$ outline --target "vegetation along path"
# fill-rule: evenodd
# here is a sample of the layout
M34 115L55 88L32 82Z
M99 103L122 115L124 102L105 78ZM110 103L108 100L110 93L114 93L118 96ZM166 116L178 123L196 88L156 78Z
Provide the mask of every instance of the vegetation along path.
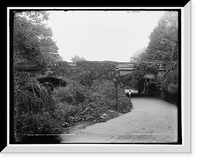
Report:
M89 126L84 129L80 129L74 130L69 134L63 134L60 136L62 139L61 143L164 143L177 142L177 132L178 124L177 117L178 119L177 112L177 107L162 100L154 98L140 97L136 97L131 99L133 106L132 112L120 116L116 118L103 123L100 123Z

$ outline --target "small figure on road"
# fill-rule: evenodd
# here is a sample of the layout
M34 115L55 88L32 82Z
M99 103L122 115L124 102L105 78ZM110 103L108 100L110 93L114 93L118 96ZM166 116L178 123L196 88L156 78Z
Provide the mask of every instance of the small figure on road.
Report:
M143 93L147 92L146 91L146 84L147 82L145 78L144 84L143 82L144 86Z
M148 80L146 84L146 89L145 93L148 94L149 92L149 88L150 82Z
M129 89L129 98L131 98L131 89Z
M140 96L141 92L143 92L144 88L144 85L141 79L138 81L138 93Z

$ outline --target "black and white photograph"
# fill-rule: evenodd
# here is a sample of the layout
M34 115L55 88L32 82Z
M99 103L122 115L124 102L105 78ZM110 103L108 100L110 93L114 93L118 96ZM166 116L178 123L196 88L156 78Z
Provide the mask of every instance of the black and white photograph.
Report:
M9 144L19 146L68 146L84 146L117 146L176 146L189 145L185 140L185 124L185 102L183 95L183 83L182 78L186 78L186 72L183 76L183 66L186 66L184 57L185 53L183 42L183 10L179 8L149 8L79 7L51 7L10 7L7 13L9 17L9 67L10 73L9 77L10 81L9 90L10 94L8 114L9 121L8 138Z

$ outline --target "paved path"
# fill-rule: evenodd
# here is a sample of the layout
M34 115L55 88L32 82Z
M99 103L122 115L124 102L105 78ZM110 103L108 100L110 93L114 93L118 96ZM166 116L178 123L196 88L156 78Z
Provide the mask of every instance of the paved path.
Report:
M131 112L120 116L116 118L103 123L99 123L88 127L85 129L77 130L67 135L61 135L62 143L162 143L177 142L177 107L162 100L153 98L136 97L131 99L133 106L133 108Z

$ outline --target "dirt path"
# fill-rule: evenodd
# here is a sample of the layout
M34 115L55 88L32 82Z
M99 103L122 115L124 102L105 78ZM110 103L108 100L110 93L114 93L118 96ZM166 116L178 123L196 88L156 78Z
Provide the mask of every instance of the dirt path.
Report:
M88 127L84 129L79 129L74 131L69 134L65 134L61 135L62 143L162 143L177 142L177 107L173 105L159 99L149 98L141 98L137 97L131 99L133 106L133 110L129 113L123 115L114 119L108 121L104 123L99 123Z

